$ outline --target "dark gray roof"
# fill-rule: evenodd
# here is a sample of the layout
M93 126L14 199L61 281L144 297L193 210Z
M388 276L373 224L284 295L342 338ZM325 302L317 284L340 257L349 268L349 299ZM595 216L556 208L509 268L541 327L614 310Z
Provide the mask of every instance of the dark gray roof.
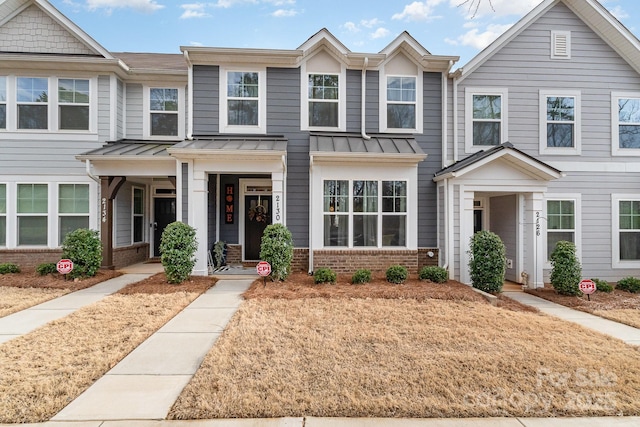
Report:
M365 139L359 134L349 134L341 133L337 134L313 133L310 136L310 152L321 153L365 154L398 155L420 155L424 156L425 154L418 144L414 137L403 135L369 135L371 139Z
M109 142L101 147L82 154L76 157L81 159L88 158L92 158L101 157L99 158L114 157L120 158L127 157L162 158L169 158L169 153L165 150L179 141L155 142L136 140L121 140L119 141Z
M254 136L232 135L219 135L221 136L203 137L195 137L191 140L185 140L172 147L176 150L192 150L225 151L277 151L286 152L287 144L287 139L282 136Z
M475 153L435 173L433 177L436 177L450 173L455 173L468 167L503 150L510 149L528 158L542 166L550 169L560 174L562 172L555 168L515 148L511 142L505 142L501 144Z

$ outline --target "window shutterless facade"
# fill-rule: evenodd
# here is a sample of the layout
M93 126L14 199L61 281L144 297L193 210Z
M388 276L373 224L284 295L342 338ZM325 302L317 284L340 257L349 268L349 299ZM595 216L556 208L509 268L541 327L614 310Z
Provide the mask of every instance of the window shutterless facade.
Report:
M151 136L178 136L178 120L179 104L178 89L174 88L150 88L149 99L150 123L150 132Z
M387 129L416 129L416 102L417 98L416 94L417 90L416 77L412 76L387 76L387 92L386 97Z
M266 68L241 69L220 67L220 111L219 115L220 125L220 132L229 133L242 133L261 134L266 133Z
M88 79L58 79L58 91L59 129L64 130L89 130L90 116L90 84Z
M39 77L17 77L16 81L17 89L16 93L17 105L17 128L20 129L38 130L48 129L48 115L49 93L48 79Z
M612 197L612 268L640 268L640 195L632 194L613 194Z
M6 217L7 211L7 191L6 184L0 184L0 246L6 246L7 230L7 221Z
M547 200L547 260L555 248L556 244L560 241L568 241L575 244L575 201L571 200Z
M59 184L58 191L58 219L59 223L58 234L58 242L61 246L67 234L77 229L84 228L89 228L89 184Z
M17 184L17 240L18 246L46 246L48 242L48 184Z
M612 93L612 155L640 155L640 93Z
M336 74L309 74L308 79L308 107L309 127L339 128L340 106L340 76Z
M132 213L133 217L132 220L133 224L132 231L132 243L139 243L144 241L144 190L141 188L135 187L133 188Z
M465 145L468 152L478 151L487 147L498 145L508 140L507 125L507 89L493 89L467 88L465 92L465 123L466 141Z
M564 91L560 93L556 91L541 90L539 99L540 105L540 152L545 154L564 155L579 155L581 151L581 127L580 123L581 111L580 91Z

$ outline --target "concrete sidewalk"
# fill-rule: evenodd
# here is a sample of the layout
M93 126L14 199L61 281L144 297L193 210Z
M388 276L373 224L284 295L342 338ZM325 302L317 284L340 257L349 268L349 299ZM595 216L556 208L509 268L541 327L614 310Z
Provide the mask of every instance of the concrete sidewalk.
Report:
M1 318L0 319L0 344L16 337L30 332L52 321L72 313L80 308L100 300L131 283L143 280L152 274L126 274L105 281L88 288L73 292Z
M514 292L506 291L504 295L526 305L537 308L542 312L570 322L576 323L599 332L619 339L631 345L640 345L640 329L629 326L581 311L572 309L524 292Z
M249 288L253 280L219 280L216 285L200 296L138 347L76 399L55 416L51 421L130 420L152 420L164 419L175 401L199 367L202 361L242 302L241 294Z

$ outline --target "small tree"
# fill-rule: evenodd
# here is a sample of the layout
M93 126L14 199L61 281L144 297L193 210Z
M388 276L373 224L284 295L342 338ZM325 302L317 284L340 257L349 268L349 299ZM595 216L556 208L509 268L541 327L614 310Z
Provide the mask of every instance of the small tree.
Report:
M552 265L552 269L550 277L551 284L558 293L564 295L582 295L579 286L581 278L581 266L576 255L576 247L572 242L564 241L558 241L553 251L550 256L550 260Z
M188 279L196 262L195 253L197 249L197 242L194 228L184 223L176 221L168 225L162 234L160 246L161 260L168 282L174 284L181 283Z
M278 281L285 280L290 273L293 256L293 242L291 233L283 224L270 224L265 229L262 238L260 256L261 260L269 262L271 266L271 277L273 281Z
M102 262L102 247L98 232L97 230L84 229L77 229L67 234L63 242L62 247L63 252L62 257L66 259L70 259L73 263L73 270L67 275L71 278L88 277L95 276Z
M493 293L497 293L501 292L505 277L506 259L506 252L504 244L498 235L489 231L479 231L471 238L469 255L470 259L469 264L471 276L472 286L483 291Z

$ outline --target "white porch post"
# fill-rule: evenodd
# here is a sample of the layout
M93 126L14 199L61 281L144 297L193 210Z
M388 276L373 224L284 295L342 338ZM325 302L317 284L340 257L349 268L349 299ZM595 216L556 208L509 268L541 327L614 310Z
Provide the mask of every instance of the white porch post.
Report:
M532 288L544 287L543 271L544 263L543 255L544 256L543 244L544 240L541 235L542 226L541 221L545 220L541 216L543 209L543 193L531 193L525 196L524 228L525 240L525 248L524 269L528 274L528 286Z
M460 188L461 199L460 204L460 243L460 262L461 282L465 284L471 284L471 280L469 268L469 253L468 255L470 240L473 236L474 205L473 205L475 193L472 191L464 191L462 185Z
M208 190L207 179L207 174L203 171L193 170L193 178L190 189L192 203L190 203L189 216L189 224L196 229L196 236L198 243L198 248L196 252L196 263L193 271L193 275L200 276L204 276L208 274L207 257L208 246L207 209Z
M284 199L284 176L283 172L272 172L272 202L273 206L272 219L272 223L276 224L285 224Z

